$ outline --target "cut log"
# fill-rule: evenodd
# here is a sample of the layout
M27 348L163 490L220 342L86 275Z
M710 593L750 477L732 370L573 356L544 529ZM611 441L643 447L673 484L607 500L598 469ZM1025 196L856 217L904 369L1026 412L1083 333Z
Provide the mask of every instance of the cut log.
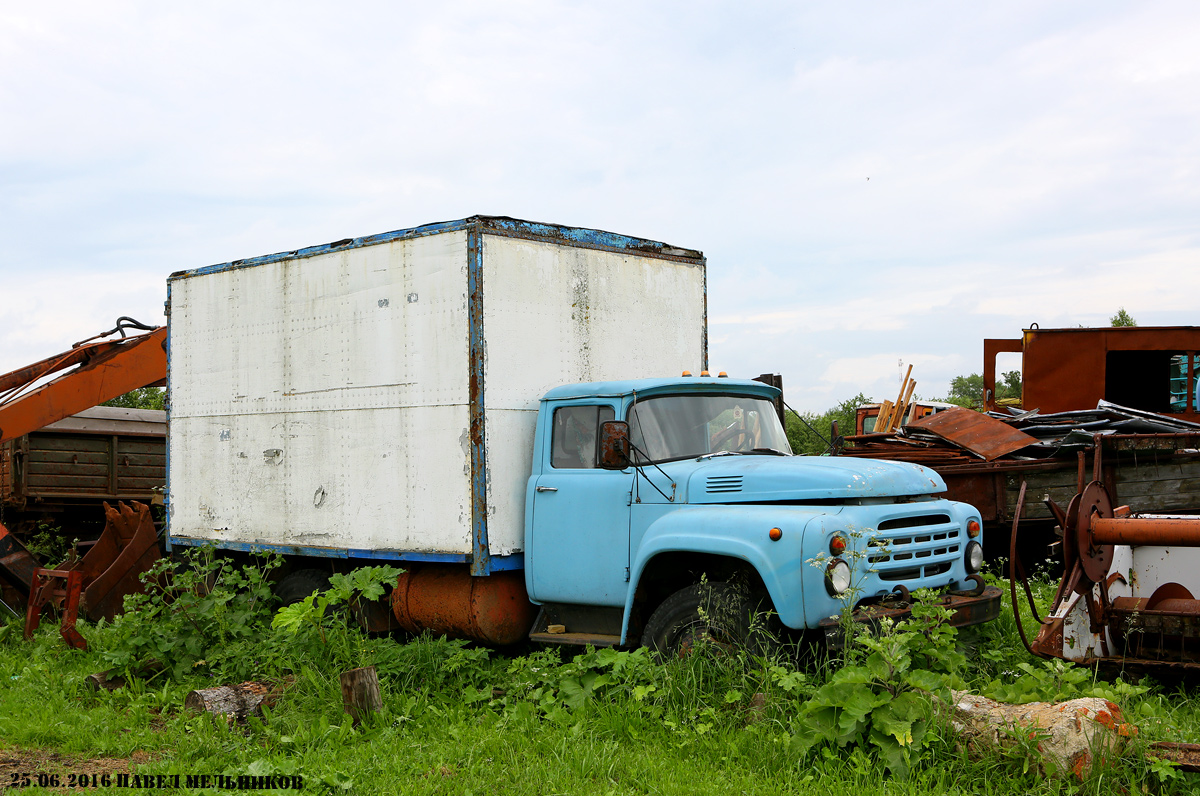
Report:
M119 689L127 685L126 680L123 676L117 675L113 676L111 672L98 672L89 675L85 680L86 685L93 691L107 690L111 691Z
M374 666L348 670L340 675L341 690L345 712L352 716L357 726L367 715L383 709L377 673Z
M273 681L252 681L234 685L225 685L207 689L195 690L189 693L185 700L185 708L217 715L224 715L238 721L243 721L250 715L260 714L263 707L272 705L291 679L279 682Z

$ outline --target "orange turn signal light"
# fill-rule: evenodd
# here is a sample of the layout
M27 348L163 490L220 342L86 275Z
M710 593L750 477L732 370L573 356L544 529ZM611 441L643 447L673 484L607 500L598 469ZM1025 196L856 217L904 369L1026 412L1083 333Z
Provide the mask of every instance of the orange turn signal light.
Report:
M835 535L830 539L829 548L832 555L837 556L844 552L847 547L846 539L840 535Z
M770 529L768 534L770 539L773 541L779 541L782 537L782 531L779 527L774 527Z
M967 530L969 537L974 538L980 534L981 529L980 523L975 520L970 520L967 525Z
M681 376L684 377L691 377L692 373L686 370L682 372Z

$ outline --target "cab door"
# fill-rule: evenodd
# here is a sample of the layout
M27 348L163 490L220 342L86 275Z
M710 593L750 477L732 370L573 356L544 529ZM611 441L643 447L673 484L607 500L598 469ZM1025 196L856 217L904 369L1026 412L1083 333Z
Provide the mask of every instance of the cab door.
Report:
M614 418L614 408L606 403L557 406L550 421L549 444L542 447L543 465L533 489L532 533L525 557L532 585L531 597L541 602L613 606L624 606L628 576L631 472L606 470L597 467L599 424Z

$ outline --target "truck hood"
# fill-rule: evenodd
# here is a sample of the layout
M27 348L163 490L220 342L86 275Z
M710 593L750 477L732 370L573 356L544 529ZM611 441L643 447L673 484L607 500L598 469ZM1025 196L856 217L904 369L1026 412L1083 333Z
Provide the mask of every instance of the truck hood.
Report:
M927 467L906 463L863 458L798 456L757 456L719 456L705 459L674 462L662 466L678 483L687 485L684 499L689 504L813 500L907 496L943 493L947 488L941 476ZM682 465L689 473L678 472Z

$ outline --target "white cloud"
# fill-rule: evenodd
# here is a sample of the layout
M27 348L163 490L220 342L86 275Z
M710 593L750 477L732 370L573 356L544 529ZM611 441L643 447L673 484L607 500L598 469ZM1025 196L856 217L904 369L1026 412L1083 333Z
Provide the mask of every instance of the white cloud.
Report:
M860 391L892 398L894 358L917 363L922 394L939 395L952 376L979 369L984 336L1015 337L1023 326L1103 323L1119 306L1160 323L1193 324L1200 187L1195 131L1200 127L1200 9L1186 2L1122 5L1015 3L996 9L935 1L871 9L794 5L465 3L442 6L369 2L340 7L308 2L175 6L127 1L101 5L75 2L11 5L0 10L0 117L0 369L26 363L104 327L119 313L159 317L170 271L482 212L609 229L706 251L713 364L747 375L778 369L805 408L819 409Z

